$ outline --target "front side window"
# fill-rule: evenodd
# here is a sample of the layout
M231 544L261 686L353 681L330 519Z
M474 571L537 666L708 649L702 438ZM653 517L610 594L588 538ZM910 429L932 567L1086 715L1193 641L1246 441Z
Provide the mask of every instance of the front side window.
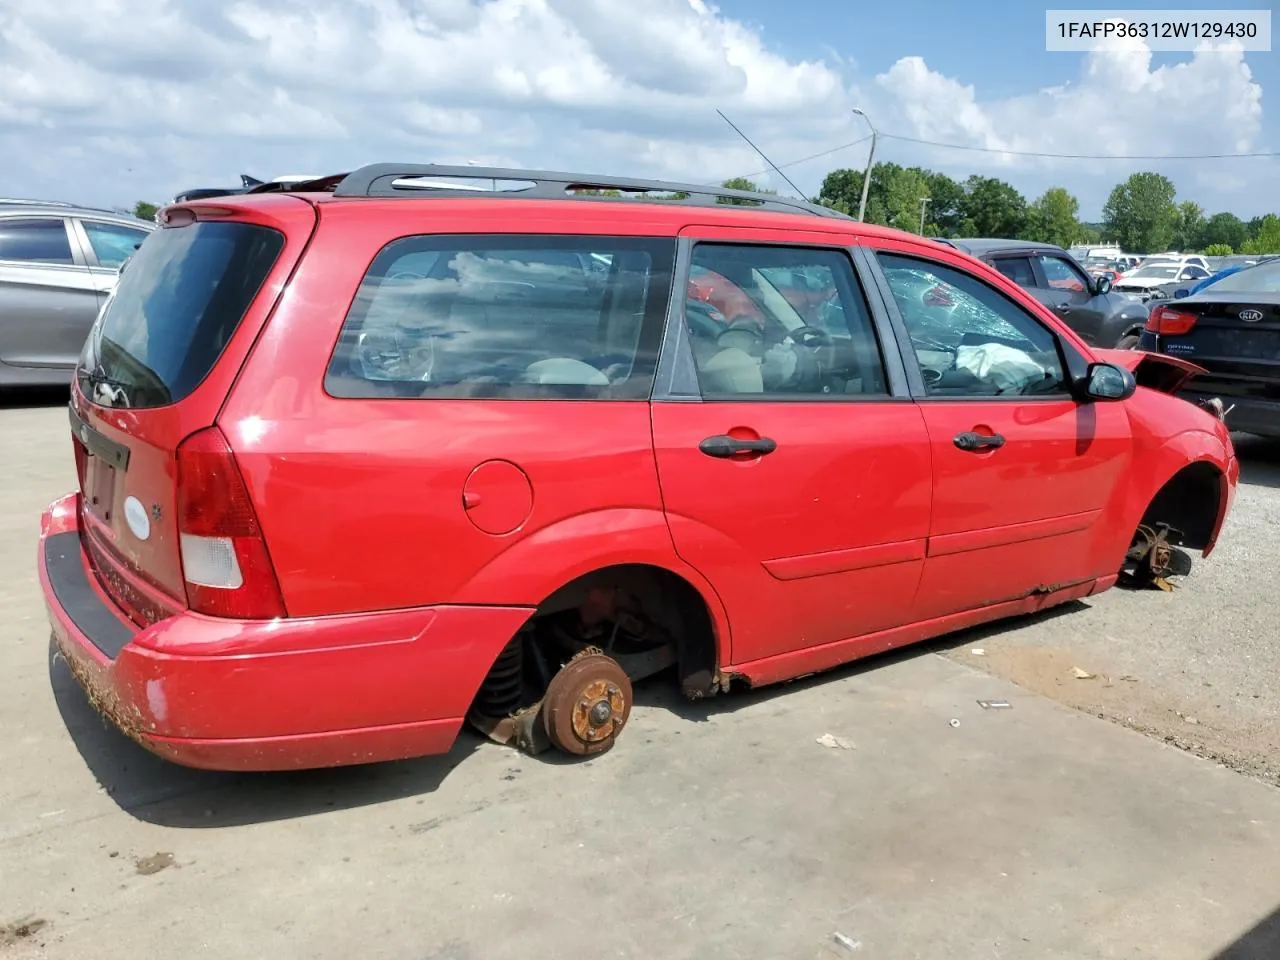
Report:
M81 221L91 246L100 266L114 268L118 267L134 254L148 235L149 231L109 223L85 220Z
M703 243L694 248L684 312L702 397L709 399L772 398L848 399L887 395L885 369L864 296L847 253L831 249Z
M1086 290L1086 283L1084 277L1061 258L1049 255L1041 255L1038 259L1050 288L1064 290L1070 292L1082 292Z
M346 398L644 399L650 391L670 286L675 244L671 239L608 237L494 236L414 236L392 242L378 254L359 287L328 368L325 384L330 395Z
M928 396L943 397L1039 396L1067 394L1068 387L1055 335L1023 308L968 273L936 262L881 252L878 259L913 344Z
M53 264L70 264L74 262L65 224L62 218L0 218L0 260Z

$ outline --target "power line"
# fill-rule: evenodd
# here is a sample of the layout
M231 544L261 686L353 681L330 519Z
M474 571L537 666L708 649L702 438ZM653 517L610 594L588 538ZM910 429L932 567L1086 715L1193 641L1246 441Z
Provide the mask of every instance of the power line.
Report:
M1209 154L1134 154L1130 155L1074 154L1012 150L941 142L880 132L879 137L883 139L891 139L939 148L1037 158L1056 159L1121 160L1188 160L1280 157L1280 151L1267 151ZM779 164L783 168L791 167L830 155L858 145L870 139L869 134L856 140L804 157ZM769 168L740 176L746 180L770 173Z
M870 139L870 135L866 135L854 141L816 153L812 155L779 164L778 166L785 168L795 166L816 159L830 155L860 144ZM769 173L771 169L766 169L743 175L743 179L747 179Z
M1179 160L1224 159L1259 157L1280 157L1280 151L1266 151L1235 153L1172 155L1126 155L1070 154L1013 150L939 142L886 133L879 133L880 138L897 140L941 148L1029 157L1063 159L1120 160Z

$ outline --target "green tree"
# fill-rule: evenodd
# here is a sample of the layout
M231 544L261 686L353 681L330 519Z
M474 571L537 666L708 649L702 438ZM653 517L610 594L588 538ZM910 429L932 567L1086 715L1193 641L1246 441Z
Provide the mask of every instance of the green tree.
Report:
M1235 251L1229 244L1222 243L1208 244L1202 252L1206 256L1212 257L1233 255Z
M1217 244L1229 246L1237 250L1248 238L1247 227L1239 218L1230 213L1222 212L1214 215L1208 219L1202 232L1201 239L1204 244L1209 245Z
M964 226L978 236L1006 238L1016 238L1024 232L1027 215L1026 199L1011 185L998 179L972 175L965 182L965 196L961 204Z
M1254 255L1259 254L1280 253L1280 218L1274 214L1268 214L1258 219L1257 235L1246 241L1240 248L1241 253Z
M1249 220L1246 226L1247 235L1245 239L1250 240L1258 238L1263 230L1265 218L1264 216L1255 216Z
M926 172L918 168L903 168L897 167L887 176L884 189L884 208L882 216L884 224L909 232L917 232L920 228L922 201L930 197L930 180ZM926 221L926 228L932 225L932 221ZM929 212L926 207L926 219Z
M866 222L912 231L919 230L920 202L923 197L932 197L932 188L937 185L946 195L946 185L937 179L938 175L918 167L906 168L894 163L879 163L872 168L865 218ZM854 216L860 205L863 172L845 168L833 171L825 178L817 201ZM937 227L931 220L926 227ZM947 198L948 203L954 203L953 199Z
M1176 193L1173 183L1162 175L1152 172L1133 173L1125 182L1113 188L1103 210L1107 234L1118 241L1125 250L1149 253L1168 248L1173 240L1179 224L1179 212L1174 200Z
M749 179L744 177L733 177L722 182L721 187L725 189L737 190L769 195L775 195L776 191L757 185ZM734 198L721 197L717 199L718 203L734 205L751 205L750 201Z
M160 208L160 205L145 201L137 201L133 209L133 215L139 219L150 220L154 220L156 214Z
M928 180L928 194L930 201L927 211L929 221L926 225L926 235L955 236L963 221L962 204L965 198L965 192L963 186L944 173L928 170L921 170Z
M1102 230L1097 224L1089 223L1082 223L1079 236L1079 242L1083 244L1099 244L1102 240Z
M1203 208L1197 203L1190 201L1184 201L1178 205L1178 225L1175 233L1174 244L1175 248L1183 252L1187 252L1199 249L1203 244L1203 235L1206 224Z
M856 215L860 198L864 172L847 168L841 168L829 172L824 179L816 201L846 214Z
M1081 226L1077 218L1079 207L1079 201L1063 187L1051 187L1029 207L1024 235L1026 239L1050 243L1063 247L1070 247L1081 234Z

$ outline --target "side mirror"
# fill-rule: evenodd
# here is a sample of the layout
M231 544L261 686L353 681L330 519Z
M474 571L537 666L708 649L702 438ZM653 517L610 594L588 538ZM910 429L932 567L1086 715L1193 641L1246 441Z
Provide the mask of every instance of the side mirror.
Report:
M1095 279L1095 295L1104 295L1110 292L1112 288L1112 282L1110 278L1105 276Z
M1097 362L1089 365L1083 385L1085 395L1092 400L1105 401L1115 401L1128 399L1136 392L1137 382L1132 372L1115 364Z
M1178 299L1189 297L1191 291L1187 288L1181 288L1174 291L1174 297Z

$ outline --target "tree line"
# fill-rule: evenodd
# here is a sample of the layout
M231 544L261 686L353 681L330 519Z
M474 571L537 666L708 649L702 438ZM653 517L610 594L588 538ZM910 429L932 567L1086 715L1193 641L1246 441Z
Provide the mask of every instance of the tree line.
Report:
M974 175L960 182L938 171L878 162L872 170L865 215L866 222L942 237L992 237L1047 242L1063 247L1079 244L1115 243L1127 252L1150 253L1172 249L1215 255L1280 253L1280 215L1268 214L1244 221L1228 211L1210 214L1191 200L1178 201L1174 183L1156 172L1136 172L1113 188L1103 208L1103 223L1083 223L1079 218L1079 200L1063 187L1052 187L1030 202L1014 187L1001 179ZM844 168L830 171L813 201L851 215L858 214L864 171ZM768 194L774 192L740 176L723 182L722 187ZM152 220L158 206L141 200L135 207L135 216ZM613 190L579 190L579 194L619 195ZM723 197L722 203L746 202Z
M1137 172L1113 188L1104 206L1102 223L1087 223L1079 220L1079 200L1063 187L1052 187L1030 202L1014 186L997 178L973 175L960 182L938 171L878 162L872 170L865 215L865 221L920 233L923 206L923 235L949 237L992 237L1046 242L1065 247L1080 244L1116 243L1127 252L1149 253L1172 249L1216 255L1280 253L1280 216L1268 214L1246 221L1226 211L1208 215L1200 205L1188 199L1178 203L1175 185L1165 176L1152 172ZM824 179L815 202L854 215L858 212L864 171L845 168L832 171ZM771 193L743 177L724 181L723 187Z

